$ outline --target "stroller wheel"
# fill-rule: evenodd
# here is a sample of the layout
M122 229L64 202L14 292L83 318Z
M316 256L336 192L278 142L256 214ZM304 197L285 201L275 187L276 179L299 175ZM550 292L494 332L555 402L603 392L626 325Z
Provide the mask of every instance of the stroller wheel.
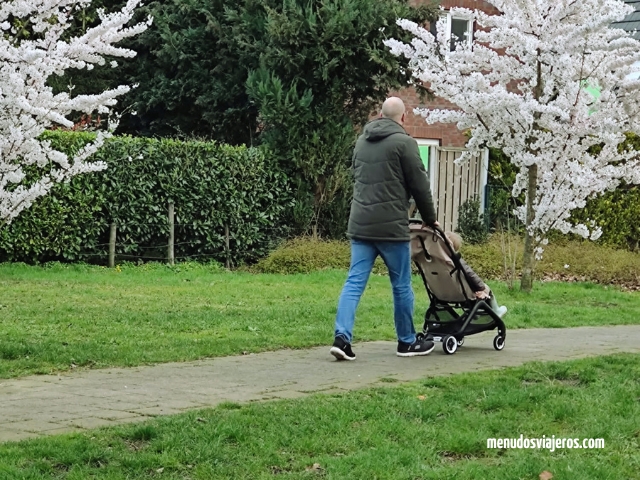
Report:
M463 346L464 342L464 337L460 338L457 342L458 347L459 347Z
M450 355L455 353L457 349L458 345L458 342L456 338L450 335L448 335L442 340L443 348L443 349L445 353Z
M495 350L500 351L504 349L505 343L505 339L502 335L498 335L494 338L493 343L493 345L495 349Z

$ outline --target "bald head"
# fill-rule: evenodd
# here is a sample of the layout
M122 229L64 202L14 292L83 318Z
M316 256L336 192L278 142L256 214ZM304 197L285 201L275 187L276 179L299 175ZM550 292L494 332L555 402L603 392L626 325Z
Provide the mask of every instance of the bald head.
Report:
M396 97L389 97L383 104L381 114L382 117L391 119L401 124L403 123L405 112L405 106L403 102L400 98Z

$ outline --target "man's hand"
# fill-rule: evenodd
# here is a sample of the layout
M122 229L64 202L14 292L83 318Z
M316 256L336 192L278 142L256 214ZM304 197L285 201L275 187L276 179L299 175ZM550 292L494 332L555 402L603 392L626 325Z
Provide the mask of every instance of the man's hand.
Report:
M422 226L423 229L427 227L440 227L440 226L439 222L436 221L431 224L428 224L423 221Z
M489 298L489 296L485 290L481 291L475 292L475 295L477 299L485 299Z

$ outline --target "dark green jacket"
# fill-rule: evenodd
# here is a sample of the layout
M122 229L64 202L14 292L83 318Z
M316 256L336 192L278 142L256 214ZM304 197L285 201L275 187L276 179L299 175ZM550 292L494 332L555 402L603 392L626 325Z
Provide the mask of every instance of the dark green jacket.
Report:
M429 183L416 141L408 135L402 126L391 119L379 118L368 123L357 141L353 155L354 190L347 232L348 237L352 239L375 241L410 241L409 231L408 212L410 198L413 197L423 220L426 224L432 224L437 220Z

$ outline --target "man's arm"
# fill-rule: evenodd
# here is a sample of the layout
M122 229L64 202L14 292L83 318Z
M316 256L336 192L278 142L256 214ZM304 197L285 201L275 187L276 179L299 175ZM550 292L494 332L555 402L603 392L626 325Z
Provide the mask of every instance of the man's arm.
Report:
M411 139L405 143L404 151L400 159L405 180L410 192L414 199L423 221L426 225L435 225L437 219L435 210L429 181L415 140Z

